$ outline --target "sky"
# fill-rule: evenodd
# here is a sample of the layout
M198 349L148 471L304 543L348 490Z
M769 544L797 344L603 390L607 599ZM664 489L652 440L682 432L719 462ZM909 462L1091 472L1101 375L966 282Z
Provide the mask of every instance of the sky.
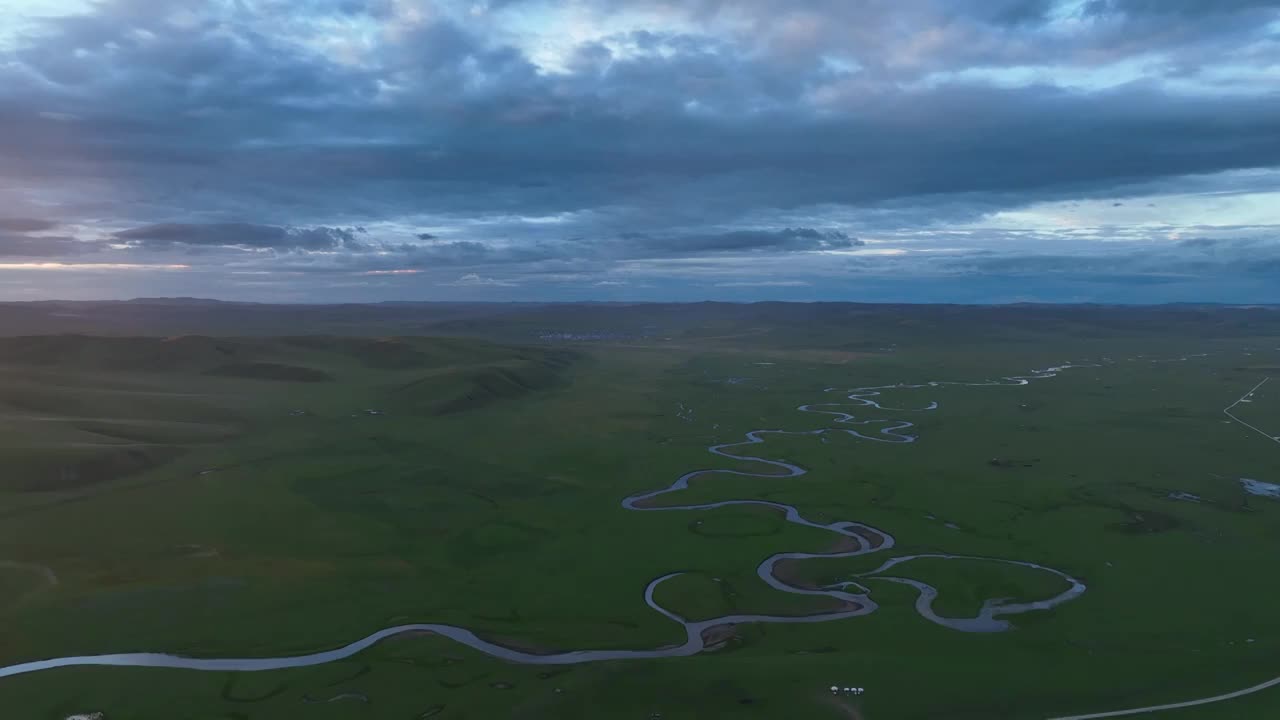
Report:
M839 300L910 302L1280 303L1280 0L181 0L0 0L0 301L181 296L276 302L352 302L394 300Z

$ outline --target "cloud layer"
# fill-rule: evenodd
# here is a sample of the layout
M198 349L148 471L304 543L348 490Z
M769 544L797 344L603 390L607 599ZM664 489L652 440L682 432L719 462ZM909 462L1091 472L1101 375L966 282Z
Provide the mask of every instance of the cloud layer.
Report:
M414 0L209 0L109 0L15 22L0 44L0 290L18 298L65 291L46 277L33 280L6 258L52 258L130 267L64 286L81 295L163 295L175 273L148 273L145 266L189 266L187 293L256 299L588 298L769 297L878 299L889 285L953 287L957 299L1008 300L1011 284L1042 299L1280 299L1277 239L1280 173L1280 2L1161 0L698 0L421 2Z

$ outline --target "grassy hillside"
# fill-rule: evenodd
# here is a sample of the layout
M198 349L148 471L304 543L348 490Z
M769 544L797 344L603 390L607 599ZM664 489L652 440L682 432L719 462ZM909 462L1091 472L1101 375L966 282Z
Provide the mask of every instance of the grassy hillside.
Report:
M453 411L511 398L554 384L573 362L573 353L509 348L476 341L313 337L254 339L196 337L122 338L69 335L0 338L0 451L9 466L0 485L29 492L69 490L148 473L200 448L208 452L236 438L270 429L291 418L363 413L372 408L431 409L436 412Z
M936 342L1058 342L1089 339L1159 341L1169 337L1238 338L1280 336L1280 306L1227 307L1208 305L1124 306L1072 305L897 305L846 303L502 303L386 303L362 305L270 305L175 298L116 302L62 302L0 303L0 336L79 334L115 336L156 336L277 337L300 334L346 337L356 352L378 352L366 339L390 336L418 335L474 337L517 343L665 344L749 348L830 348L872 353L895 345L916 347Z

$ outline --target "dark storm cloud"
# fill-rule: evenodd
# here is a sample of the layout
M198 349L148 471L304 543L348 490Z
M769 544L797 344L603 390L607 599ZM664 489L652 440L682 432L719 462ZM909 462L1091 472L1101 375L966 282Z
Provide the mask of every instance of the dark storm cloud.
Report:
M790 4L790 9L821 14L825 16L860 16L865 23L879 24L891 18L904 19L918 23L927 18L934 17L999 25L1016 25L1032 22L1043 22L1058 3L1056 0L909 0L864 0L858 3L850 3L839 0L820 0L816 2ZM703 16L736 8L753 8L754 16L762 20L786 16L787 3L783 0L692 0L687 4ZM601 4L616 7L653 6L661 3L644 0L596 0Z
M988 2L972 3L957 3L951 7L957 15L976 15L994 24L1003 25L1019 25L1041 23L1045 21L1054 5L1054 0L992 0Z
M1229 55L1250 42L1269 38L1268 22L1277 19L1276 3L1262 0L1170 0L1091 0L1083 5L1065 0L818 0L799 3L788 0L694 0L676 5L656 0L586 0L614 12L641 7L653 10L683 8L694 21L710 23L729 16L740 33L739 41L795 59L836 55L854 59L865 77L905 79L929 72L1044 64L1089 67L1147 53L1194 56L1211 47ZM1163 71L1152 66L1153 77Z
M50 236L35 234L58 227L60 223L54 221L34 218L10 217L0 219L0 257L53 258L78 255L100 249L100 244L96 242L83 242L73 237L65 236Z
M1089 0L1084 7L1085 15L1104 15L1110 13L1119 13L1133 16L1152 15L1165 15L1189 17L1198 17L1236 13L1246 11L1263 11L1280 9L1280 0Z
M54 221L32 218L0 218L0 231L6 231L20 233L25 233L38 232L51 229L56 227L60 224Z
M847 249L865 244L861 240L851 237L839 230L820 230L802 227L777 230L743 230L712 234L652 236L641 233L625 233L619 237L625 245L624 254L638 255L675 253L732 252L768 250L773 251L807 251Z
M633 259L695 255L721 255L767 253L783 254L848 249L864 245L862 241L839 230L823 230L802 228L743 230L714 233L649 234L637 232L625 232L609 238L578 237L564 240L495 247L481 243L465 241L433 244L404 249L406 256L435 264L493 263L498 264L521 263L606 262Z
M1178 243L1178 251L1189 251L1194 254L1167 253L1163 256L1169 260L1208 263L1219 265L1228 265L1241 271L1248 272L1273 271L1280 263L1280 233L1269 236L1255 237L1221 237L1215 238L1201 237L1185 239Z
M1196 238L1190 238L1179 241L1178 245L1185 248L1212 249L1226 242L1225 239L1198 237Z
M367 242L349 252L312 255L303 253L281 268L302 273L369 272L491 266L519 266L521 272L535 273L545 269L544 265L579 261L584 251L596 252L594 248L584 248L572 241L556 243L493 245L475 241L450 241L425 244Z
M603 14L645 10L681 20L663 27L633 28L572 46L554 27L518 28L564 44L555 68L538 67L538 52L485 19L522 2L489 2L487 12L406 12L414 3L325 0L190 4L173 0L108 0L80 15L48 20L0 51L0 192L0 229L17 236L66 224L100 223L125 253L172 252L249 257L243 261L322 272L451 269L499 265L531 274L588 273L638 260L783 256L798 264L824 250L854 250L877 231L968 221L1039 201L1095 197L1118 209L1125 193L1255 191L1271 179L1237 170L1280 167L1280 96L1247 79L1220 93L1222 67L1263 74L1277 59L1270 23L1280 17L1276 1L1094 0L1080 7L1050 0L694 0L688 3L589 0ZM1123 83L1106 75L1113 63L1140 62L1148 69L1140 81ZM974 272L1017 272L1017 260L972 256ZM1042 67L1041 81L1010 81L1006 71ZM1062 68L1088 76L1067 87L1051 81ZM1179 259L1185 269L1219 258Z
M993 252L977 253L969 257L944 259L938 268L950 272L1031 276L1068 275L1076 277L1124 278L1126 282L1137 282L1136 277L1157 283L1193 277L1218 277L1222 278L1269 277L1280 274L1280 239L1272 237L1198 237L1178 241L1170 247L1130 246L1107 253L1087 249L1078 254L1003 255Z
M11 234L0 231L0 257L53 258L79 255L97 249L97 245L89 242L83 242L71 237L51 237Z
M433 243L425 246L402 246L398 248L401 258L392 257L391 262L407 261L416 266L446 266L518 262L524 259L533 259L527 247L521 247L510 250L493 248L483 243L472 241L458 241L454 242Z
M714 259L755 257L761 254L797 256L817 251L842 250L863 246L864 242L839 230L819 230L811 228L786 228L778 230L750 230L713 233L680 233L665 235L626 232L610 237L579 237L528 242L494 244L476 241L435 241L424 243L397 243L368 240L351 252L313 256L302 254L284 268L301 273L367 272L386 273L391 271L494 267L516 268L521 274L538 275L598 272L618 263L636 260L706 256Z
M312 145L192 151L211 155L205 162L186 164L156 161L131 139L119 138L118 159L94 166L93 173L120 173L152 202L286 222L393 216L408 212L537 214L580 211L624 202L643 209L650 222L685 213L717 225L756 208L793 208L825 203L851 205L915 198L934 204L942 195L1008 193L1003 203L1106 192L1125 185L1178 175L1274 165L1280 162L1280 98L1224 98L1209 104L1144 89L1089 96L1043 88L1005 90L972 86L906 95L886 104L868 103L857 116L838 120L770 115L725 126L715 119L653 114L636 118L578 115L513 128L495 119L454 128L444 119L438 128L440 151L402 137L383 147ZM53 165L74 170L63 177L73 187L85 169L61 147L49 149ZM928 130L921 121L947 117L948 127Z
M346 247L355 248L361 246L354 229L325 227L298 228L238 223L187 224L183 223L163 223L134 228L114 233L114 239L126 244L152 249L179 246L213 246L287 250L329 250Z
M403 213L566 212L616 204L620 198L648 206L651 217L692 211L717 224L753 208L862 203L946 194L1008 192L1021 201L1153 178L1280 163L1280 97L1199 100L1171 95L1153 86L1087 94L1038 86L998 89L975 84L841 96L838 79L818 64L783 64L768 56L744 56L726 41L650 31L627 36L634 52L623 58L602 47L582 49L569 76L548 78L514 48L490 44L445 18L406 30L400 43L374 50L367 66L343 66L240 24L197 23L175 27L135 4L115 3L95 15L62 20L17 54L20 70L9 69L8 113L0 113L0 144L31 174L74 184L88 177L118 178L152 198L151 207L257 217L282 225L307 219L296 215L376 217ZM1049 3L1012 1L954 5L925 3L903 16L998 23L1045 16ZM805 98L821 87L831 91L831 108L818 113ZM862 13L897 18L889 4L869 3ZM48 110L79 118L74 121L40 120ZM387 78L396 81L397 93L378 89ZM702 110L687 110L692 97Z

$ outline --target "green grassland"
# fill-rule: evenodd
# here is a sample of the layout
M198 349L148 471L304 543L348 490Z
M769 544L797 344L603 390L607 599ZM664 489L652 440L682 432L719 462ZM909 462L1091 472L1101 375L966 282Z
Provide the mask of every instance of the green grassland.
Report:
M869 616L820 624L739 626L723 648L689 658L548 668L507 664L435 636L400 636L342 662L286 672L216 673L135 668L73 668L0 679L4 716L57 720L75 712L104 711L107 718L265 720L297 718L732 718L851 717L825 690L833 684L866 686L857 710L868 720L1034 718L1177 701L1234 690L1280 674L1279 579L1267 563L1280 541L1280 502L1244 493L1238 477L1280 482L1280 447L1226 418L1221 410L1280 365L1276 339L1192 328L1119 338L1061 328L1062 341L1003 339L978 345L896 331L897 348L855 332L813 334L757 318L758 332L735 320L605 342L544 342L530 335L551 322L536 315L449 321L502 342L453 337L19 337L0 341L0 665L73 654L151 650L217 658L295 654L337 647L391 624L434 621L464 626L491 640L529 649L650 648L682 642L683 630L642 602L646 583L673 570L688 573L659 587L658 602L693 620L735 612L805 614L832 608L830 600L779 593L756 577L756 565L774 552L831 550L833 537L760 507L629 513L619 500L698 468L762 469L705 452L755 429L806 430L832 426L831 417L795 411L799 404L841 401L823 389L938 380L981 380L1088 357L1116 362L1018 386L887 390L878 400L892 408L940 407L920 413L847 407L855 416L912 419L919 443L886 445L837 434L778 437L734 452L796 462L810 471L799 478L705 477L664 505L753 497L792 504L816 521L857 520L894 535L897 547L863 557L796 562L795 574L817 584L853 578L897 554L940 553L1029 561L1065 571L1089 585L1086 595L1051 611L1014 616L1015 631L988 635L958 633L918 617L911 588L867 580L879 610ZM971 616L986 598L1042 599L1062 590L1056 575L985 561L920 559L888 573L935 584L942 616ZM1168 713L1169 718L1230 718L1280 713L1280 689L1222 705ZM1280 421L1280 387L1267 383L1240 417ZM572 328L596 328L600 308ZM1207 357L1151 363L1202 351Z

